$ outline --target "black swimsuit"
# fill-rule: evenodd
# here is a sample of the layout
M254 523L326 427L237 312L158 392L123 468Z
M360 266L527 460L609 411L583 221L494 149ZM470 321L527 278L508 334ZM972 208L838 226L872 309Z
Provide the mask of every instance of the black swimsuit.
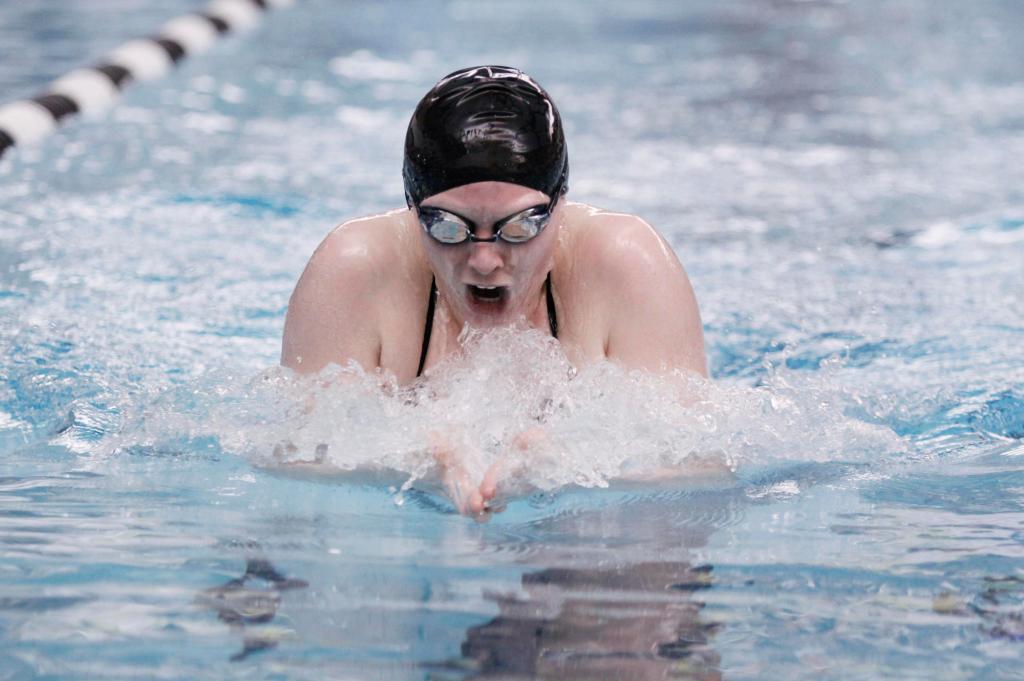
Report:
M437 294L436 281L432 278L428 304L422 348L417 373L417 377L422 374L428 351L431 335ZM557 319L554 300L551 287L551 275L549 271L545 283L545 287L548 317L550 329L553 337L557 338L558 328Z

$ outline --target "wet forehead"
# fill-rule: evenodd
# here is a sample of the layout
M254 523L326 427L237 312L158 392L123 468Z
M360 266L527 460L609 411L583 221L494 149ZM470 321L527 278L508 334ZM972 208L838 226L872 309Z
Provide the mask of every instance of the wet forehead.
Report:
M528 208L548 202L548 197L542 192L519 185L502 182L487 181L475 183L454 188L427 198L421 203L425 207L433 207L449 210L479 223L491 223Z

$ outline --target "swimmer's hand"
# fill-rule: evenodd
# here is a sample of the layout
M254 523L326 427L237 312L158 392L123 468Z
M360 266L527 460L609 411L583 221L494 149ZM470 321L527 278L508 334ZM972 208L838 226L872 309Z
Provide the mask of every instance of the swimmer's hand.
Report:
M430 433L430 452L438 467L441 480L450 499L459 513L485 521L492 513L500 511L504 508L495 504L500 467L496 463L490 467L478 483L467 467L467 461L474 453L452 445L450 441L438 432Z
M503 455L488 467L479 481L470 472L475 452L457 449L435 434L431 438L433 456L440 469L442 481L452 502L460 513L484 521L494 513L504 510L503 498L521 491L530 485L523 474L542 459L560 456L560 450L545 428L537 426L520 433L512 439ZM615 481L617 487L638 485L641 489L660 486L729 484L735 477L725 458L716 452L709 452L703 455L694 456L681 464L644 467L640 470L622 471Z
M453 446L450 441L439 433L435 432L430 434L430 451L440 470L440 476L450 499L461 514L474 517L478 520L486 520L492 514L504 510L505 506L499 499L499 488L508 486L526 466L526 451L548 441L547 433L541 427L535 427L521 433L512 439L509 451L497 461L490 465L478 481L470 472L468 463L478 457L478 453Z
M439 450L434 452L435 460L441 470L441 478L449 497L459 513L483 520L492 512L502 510L491 505L496 493L496 484L487 480L488 475L478 483L474 480L456 454L448 450Z

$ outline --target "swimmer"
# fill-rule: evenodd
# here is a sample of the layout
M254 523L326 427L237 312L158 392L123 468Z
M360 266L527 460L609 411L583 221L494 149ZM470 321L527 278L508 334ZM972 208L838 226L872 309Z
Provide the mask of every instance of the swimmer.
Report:
M458 339L465 328L485 329L518 324L554 335L574 367L610 360L625 367L657 372L687 371L707 376L701 319L690 281L672 249L654 228L634 215L610 212L568 200L569 166L567 147L558 108L537 82L519 70L501 66L481 66L456 71L438 82L418 103L407 129L403 173L407 207L343 223L328 234L310 259L290 299L283 336L281 364L303 374L317 372L329 364L359 363L365 370L391 373L401 385L413 382L459 348ZM497 468L477 484L467 480L454 454L436 443L432 444L456 503L463 512L482 513L496 494Z

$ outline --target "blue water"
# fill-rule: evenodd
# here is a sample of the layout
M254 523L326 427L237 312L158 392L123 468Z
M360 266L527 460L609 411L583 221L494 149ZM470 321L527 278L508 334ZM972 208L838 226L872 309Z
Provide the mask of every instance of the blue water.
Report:
M226 40L158 82L135 86L103 118L76 120L40 145L4 155L0 171L0 679L167 678L1014 679L1024 667L1024 149L1024 9L1014 2L751 0L732 3L348 2L309 0L270 16L253 34ZM287 298L310 253L333 223L401 205L401 145L409 112L435 79L462 65L487 62L519 65L552 92L565 119L572 161L571 199L644 216L665 234L688 269L701 304L713 381L697 406L679 406L664 385L601 366L568 379L558 355L534 338L478 358L486 377L456 366L439 380L437 403L411 406L386 390L328 389L311 416L294 407L305 388L275 368ZM0 7L0 90L4 100L32 95L47 81L200 4L29 1ZM458 516L419 470L422 433L441 420L460 424L485 450L517 425L507 407L555 395L547 424L557 448L486 525ZM729 466L731 474L656 486L622 483L616 473L658 459L689 465L696 453ZM334 474L295 475L270 464L273 444L286 436L299 444L301 458L326 441ZM382 460L397 471L381 479L348 472Z

